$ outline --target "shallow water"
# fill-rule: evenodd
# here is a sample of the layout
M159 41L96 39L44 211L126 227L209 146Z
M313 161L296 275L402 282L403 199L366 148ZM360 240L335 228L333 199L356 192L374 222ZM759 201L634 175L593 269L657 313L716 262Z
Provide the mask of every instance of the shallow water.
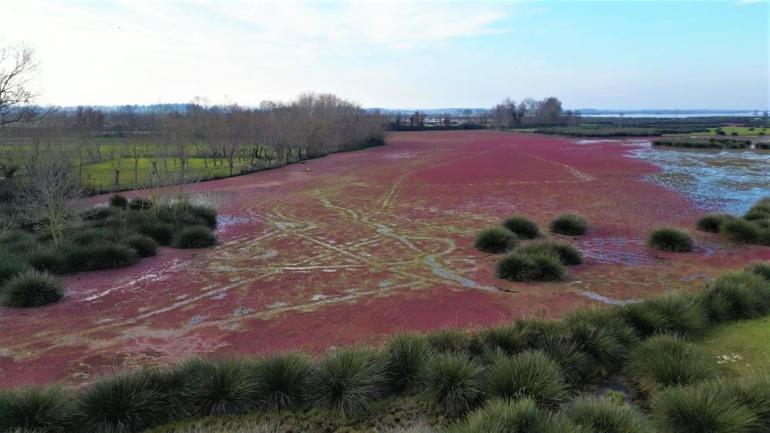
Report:
M727 151L665 149L652 148L649 142L643 147L632 151L632 156L654 163L662 169L660 172L647 176L648 179L665 187L686 193L704 208L739 214L744 213L754 202L763 197L770 196L770 152L761 152L748 150L742 151L731 150Z

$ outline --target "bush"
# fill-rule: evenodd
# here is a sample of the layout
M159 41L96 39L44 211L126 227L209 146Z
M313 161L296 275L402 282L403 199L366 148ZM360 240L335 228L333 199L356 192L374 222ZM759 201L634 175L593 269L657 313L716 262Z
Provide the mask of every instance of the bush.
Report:
M592 433L653 433L653 429L643 415L633 407L626 404L620 404L607 398L589 396L576 398L564 407L562 412L564 416L578 426L583 428Z
M571 236L577 236L586 234L588 230L588 224L585 218L576 214L565 214L558 217L551 222L550 229L554 233Z
M507 219L503 222L503 226L522 239L534 239L541 236L540 230L536 223L522 216L514 216Z
M508 251L516 246L517 240L515 236L508 230L501 228L490 228L482 230L477 236L474 245L474 246L481 251L494 254L502 253Z
M691 384L717 376L717 365L712 357L696 349L679 338L666 335L658 335L643 342L634 349L631 355L627 369L629 376L643 392L651 393L665 387Z
M68 270L72 272L100 270L117 268L130 266L136 263L138 259L136 251L127 246L102 240L101 242L85 245L73 245L66 248L65 257L65 262Z
M27 268L27 264L16 255L2 250L0 248L0 284L23 272Z
M174 226L172 224L155 221L144 221L139 224L138 231L142 234L152 238L160 245L169 245L172 243Z
M159 424L168 420L169 414L177 410L174 400L169 397L169 390L164 387L162 382L154 380L152 375L140 373L113 376L99 381L89 387L79 397L78 406L83 418L80 431L104 433L134 433Z
M59 301L63 296L63 285L57 278L47 273L34 270L27 270L7 281L2 287L0 291L2 295L2 304L9 307L25 308L41 306Z
M17 391L12 393L0 391L0 432L30 432L63 433L70 430L76 417L76 409L70 398L57 388L42 388L38 389L29 389Z
M501 357L490 367L489 374L490 393L495 396L514 399L525 398L531 398L540 405L556 407L566 393L566 386L559 365L542 351L526 351L510 357Z
M400 393L414 389L418 383L420 378L419 376L426 363L431 350L427 338L421 335L411 334L401 334L391 338L385 349L385 373L388 384L393 392Z
M764 262L760 263L756 263L746 268L746 271L753 273L761 277L770 282L770 262Z
M158 246L155 240L151 237L139 234L137 234L129 237L125 242L129 247L136 251L138 256L144 258L154 256L156 255Z
M697 228L702 231L714 233L720 233L721 227L724 223L736 219L731 215L727 214L715 213L711 213L713 214L708 214L699 219L697 223Z
M665 228L658 228L651 233L648 239L649 246L658 250L672 252L689 252L693 250L694 246L694 242L688 233L677 229L663 227Z
M758 424L757 416L749 408L733 399L718 395L705 386L690 386L688 387L672 387L654 395L651 404L653 416L663 432L691 433L751 433Z
M758 226L748 221L740 219L733 219L723 223L720 230L721 233L730 240L737 243L743 243L750 244L757 243L760 235L760 230Z
M626 319L643 338L655 334L666 333L679 335L683 337L700 334L705 331L709 324L708 312L700 298L683 294L670 294L662 297L650 299L623 307L623 314Z
M128 207L129 203L128 199L122 195L118 194L115 194L110 197L109 201L109 205L116 208L125 209Z
M423 377L426 396L432 404L450 416L459 416L474 408L485 398L487 386L483 367L476 361L463 354L444 353L437 355L428 361Z
M310 377L309 390L307 398L318 406L325 407L337 411L344 417L354 417L366 415L371 412L375 403L387 391L382 359L376 352L362 349L350 349L337 351L325 357L314 370Z
M194 226L192 227L185 228L175 233L173 237L172 244L173 247L182 249L203 248L210 247L216 244L216 238L211 230L204 226Z
M491 401L481 408L468 415L467 419L460 425L457 431L464 433L577 433L583 432L571 424L537 407L534 401L529 399L522 399L514 401L497 399Z
M222 361L218 362L196 359L187 362L181 369L182 375L185 379L185 393L194 413L198 416L221 416L242 414L256 409L258 405L257 394L257 383L248 365L242 361Z
M60 250L52 249L45 249L31 252L27 258L27 260L29 265L36 270L53 273L61 273L66 272L67 267L66 267L64 255Z
M516 251L503 257L497 264L496 271L498 277L504 279L511 281L557 281L565 278L565 269L558 257L553 254L543 254L521 253Z
M576 248L570 244L558 242L534 242L522 246L517 249L516 252L527 254L552 254L557 256L562 264L568 266L572 266L582 264L583 260L581 252Z
M256 383L256 394L259 399L260 406L269 410L281 410L300 407L304 400L303 394L307 384L307 378L311 370L311 364L304 356L297 354L284 354L264 359L258 362L255 367L253 376Z
M756 317L766 313L770 308L770 284L759 275L746 272L736 272L718 277L705 294L705 303L711 317L715 322Z

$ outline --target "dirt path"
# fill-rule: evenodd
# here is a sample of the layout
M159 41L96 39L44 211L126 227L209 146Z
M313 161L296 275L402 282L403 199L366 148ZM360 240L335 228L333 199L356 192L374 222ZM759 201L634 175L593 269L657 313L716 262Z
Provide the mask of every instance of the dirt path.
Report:
M699 287L723 268L739 266L754 258L770 258L769 248L729 248L714 237L699 237L700 248L695 254L680 256L654 254L644 246L643 238L651 228L661 223L690 225L701 212L686 197L641 180L656 167L627 156L630 147L614 143L576 144L572 140L484 131L393 134L385 147L335 155L275 170L184 187L185 191L218 206L222 219L219 247L197 251L163 250L159 256L127 269L83 274L67 278L67 297L59 304L32 310L0 309L0 385L13 386L59 380L78 385L112 370L169 362L196 355L260 354L293 349L321 352L333 346L380 341L394 331L494 324L523 315L557 316L577 306L621 302L669 290ZM569 210L585 214L593 224L589 236L575 241L589 258L586 264L571 270L569 281L550 284L512 284L493 277L494 258L473 250L473 233L513 213L526 214L545 226L552 217Z

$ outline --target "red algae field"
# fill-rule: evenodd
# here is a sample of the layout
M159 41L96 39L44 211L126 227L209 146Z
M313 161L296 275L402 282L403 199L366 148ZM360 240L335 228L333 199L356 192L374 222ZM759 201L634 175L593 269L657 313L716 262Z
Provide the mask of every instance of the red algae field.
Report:
M219 245L212 249L188 251L164 249L158 256L126 269L80 274L66 278L67 296L57 304L30 310L0 309L0 386L10 387L59 381L76 386L113 371L172 362L195 356L261 355L279 351L298 350L320 353L336 346L378 342L399 331L490 325L526 315L556 317L577 307L629 301L669 291L700 288L719 273L759 259L770 260L770 247L733 246L712 235L693 231L694 221L707 210L686 195L645 180L659 168L629 155L641 145L634 141L580 143L571 139L488 131L392 133L384 147L335 155L270 171L165 190L170 194L183 193L216 206L220 214ZM523 214L546 227L551 219L564 212L580 212L592 225L588 235L566 240L581 248L587 262L570 270L568 280L556 283L512 283L494 278L495 257L478 252L472 247L475 232L513 214ZM664 224L688 228L696 237L697 251L687 254L668 254L647 249L644 239L652 228Z

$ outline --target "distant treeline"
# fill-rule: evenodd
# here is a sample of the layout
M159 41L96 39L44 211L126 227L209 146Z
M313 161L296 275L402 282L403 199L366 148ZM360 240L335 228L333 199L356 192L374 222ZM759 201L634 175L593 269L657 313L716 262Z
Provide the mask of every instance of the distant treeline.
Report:
M752 149L752 140L721 139L711 138L712 139L698 138L681 138L683 139L676 138L667 140L655 140L652 142L653 146L668 147L703 149ZM756 145L758 149L765 149L768 144L760 143Z

